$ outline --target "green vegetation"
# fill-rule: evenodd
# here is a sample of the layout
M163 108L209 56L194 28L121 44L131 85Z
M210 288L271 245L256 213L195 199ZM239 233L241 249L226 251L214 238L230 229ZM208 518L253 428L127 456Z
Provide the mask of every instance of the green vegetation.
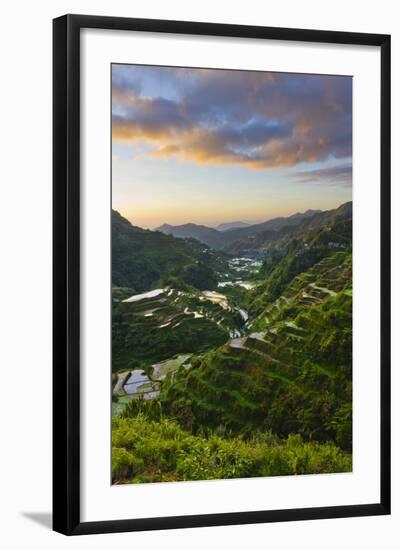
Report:
M117 212L112 210L112 282L115 287L128 287L138 292L159 286L160 280L170 277L180 278L185 283L195 286L200 282L200 288L214 288L217 280L216 272L226 270L226 259L223 255L218 254L194 239L187 240L175 238L157 231L145 230L134 226Z
M308 440L333 441L346 450L351 450L351 328L351 298L342 292L305 312L303 306L296 306L299 312L292 321L277 320L269 325L269 330L261 333L252 333L246 338L238 339L191 361L192 368L188 370L179 370L169 385L165 385L161 397L164 409L184 426L195 433L206 427L219 430L223 429L239 434L249 434L258 429L269 429L282 436L298 433ZM345 420L346 424L338 422L339 417Z
M223 309L219 305L208 300L199 292L192 288L191 293L168 288L156 297L143 299L133 303L113 301L112 326L113 370L140 367L143 362L150 363L168 358L180 353L198 353L224 344L233 330L240 328L243 322L238 311L233 308L229 310Z
M195 436L183 430L174 420L164 419L157 421L149 420L142 413L133 418L114 417L112 429L112 475L114 483L136 483L169 481L225 479L244 477L254 477L327 473L351 471L351 456L329 443L323 444L302 441L300 436L291 436L283 441L268 432L256 432L250 439L244 440L238 437L224 438L215 434L206 437L199 435Z
M282 219L250 238L246 232L246 246L257 244L255 258L230 258L195 241L135 228L117 214L113 212L113 229L118 233L113 252L113 305L112 309L113 355L113 481L117 483L210 479L350 471L352 446L352 296L351 203L334 211L313 213L293 219L287 227ZM124 393L131 370L141 379L141 388Z

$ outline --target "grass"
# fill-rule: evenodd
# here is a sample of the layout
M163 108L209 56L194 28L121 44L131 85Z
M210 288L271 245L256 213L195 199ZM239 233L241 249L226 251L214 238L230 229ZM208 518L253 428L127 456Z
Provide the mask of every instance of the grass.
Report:
M115 417L113 421L112 442L112 471L113 483L132 483L195 480L228 479L236 478L345 472L350 472L352 468L351 455L341 450L331 443L304 442L299 435L291 435L286 439L280 439L269 432L258 432L246 440L239 437L225 438L214 433L208 437L204 435L194 435L184 430L173 420L150 421L143 413L131 418Z
M176 289L159 299L137 304L113 302L113 370L142 368L151 379L162 378L160 397L151 400L114 398L112 471L114 483L134 483L330 473L351 471L352 427L352 338L351 250L334 252L321 245L303 254L301 242L290 247L257 274L258 288L249 291L228 287L222 291L233 305L244 307L250 314L250 324L244 326L237 309L227 310L204 298L199 289L172 285ZM235 328L241 328L241 337L231 342L228 334ZM190 354L190 367L181 364L183 355ZM195 319L187 311L200 312L204 317ZM120 296L129 291L124 288L118 288ZM144 317L151 309L154 315ZM251 337L253 331L260 334Z

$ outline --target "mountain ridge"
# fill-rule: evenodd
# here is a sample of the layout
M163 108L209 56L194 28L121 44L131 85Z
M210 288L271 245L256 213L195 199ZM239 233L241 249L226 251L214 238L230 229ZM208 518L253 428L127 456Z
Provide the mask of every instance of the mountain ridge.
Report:
M257 240L257 235L264 234L264 240L276 241L280 231L285 234L293 233L291 229L303 225L316 223L324 223L325 218L330 216L337 212L344 211L353 203L347 202L334 209L323 211L316 209L309 209L302 213L298 212L286 217L281 216L259 223L237 228L233 228L222 231L202 225L191 223L175 226L168 224L163 224L154 230L183 239L196 239L206 245L216 250L223 250L229 252L231 249L236 250L235 243L248 240Z
M246 227L253 225L252 223L249 223L241 221L234 221L232 222L228 222L222 223L216 226L215 229L222 232L227 231L231 231L229 230L236 229Z
M161 280L165 283L168 278L175 277L177 273L184 274L187 283L196 286L198 280L205 279L212 289L215 284L215 272L224 268L223 261L218 253L209 249L206 245L198 240L185 240L159 232L143 229L133 225L116 211L113 209L111 218L112 224L112 240L113 244L112 257L112 282L114 287L126 287L138 292L149 290Z
M191 238L196 239L206 245L217 250L223 248L223 233L216 229L205 226L192 223L188 223L177 226L173 226L168 224L164 224L156 228L154 230L167 235L171 235L176 238L186 239Z
M317 229L327 237L330 227L340 222L342 224L351 224L352 216L352 202L347 202L335 209L319 212L308 216L297 218L297 223L287 224L279 224L276 229L268 229L249 235L245 235L241 238L233 239L225 244L224 251L231 253L242 253L247 250L261 250L265 252L269 250L284 247L291 240L295 238L306 240ZM339 235L335 235L331 240L336 241Z

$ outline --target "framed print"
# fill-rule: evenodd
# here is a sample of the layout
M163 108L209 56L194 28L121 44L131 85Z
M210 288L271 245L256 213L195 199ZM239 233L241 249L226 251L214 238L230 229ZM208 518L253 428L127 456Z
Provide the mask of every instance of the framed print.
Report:
M54 500L54 529L66 535L390 514L390 36L383 35L73 15L54 19Z

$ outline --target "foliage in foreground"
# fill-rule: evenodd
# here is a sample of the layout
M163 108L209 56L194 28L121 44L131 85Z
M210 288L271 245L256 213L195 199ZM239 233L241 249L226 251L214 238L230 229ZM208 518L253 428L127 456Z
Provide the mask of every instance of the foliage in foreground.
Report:
M252 438L245 440L239 437L227 439L215 434L208 437L200 435L195 436L185 431L174 420L151 421L142 414L132 418L117 417L113 418L112 443L112 471L113 483L131 483L194 480L229 479L234 478L348 472L352 469L352 456L330 443L304 442L299 435L291 435L286 440L282 440L268 432L254 434Z

